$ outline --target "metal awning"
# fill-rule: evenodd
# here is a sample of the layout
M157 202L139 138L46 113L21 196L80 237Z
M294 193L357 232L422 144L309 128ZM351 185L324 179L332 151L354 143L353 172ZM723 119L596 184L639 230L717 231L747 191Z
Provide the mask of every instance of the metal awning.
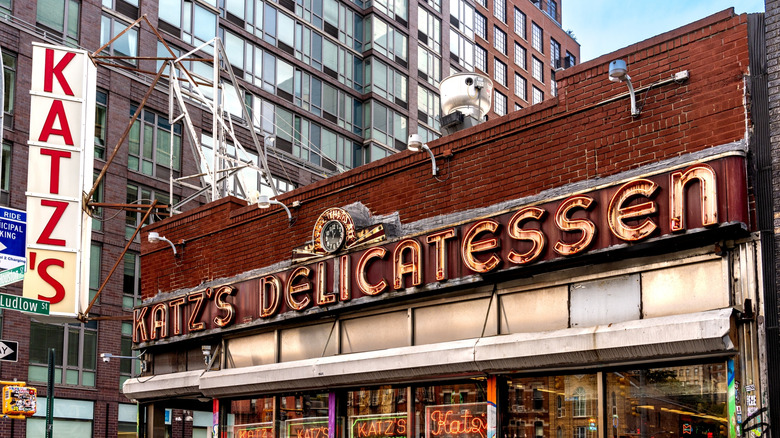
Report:
M124 395L137 400L182 397L202 397L219 398L285 392L428 380L460 375L478 375L501 372L541 371L547 369L581 369L607 365L660 361L670 358L686 358L735 352L736 348L730 336L732 324L732 308L632 321L585 328L572 328L545 332L521 333L325 357L265 365L205 372L195 371L129 379L124 385Z

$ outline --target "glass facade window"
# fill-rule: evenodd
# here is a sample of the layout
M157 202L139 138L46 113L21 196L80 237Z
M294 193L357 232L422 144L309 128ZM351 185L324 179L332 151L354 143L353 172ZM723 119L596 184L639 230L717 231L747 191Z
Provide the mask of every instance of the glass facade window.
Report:
M17 65L16 63L17 57L3 48L2 53L4 84L4 102L3 109L4 125L5 129L13 129L13 117L15 101L15 87L16 71Z
M475 0L475 3L481 6L486 9L487 7L487 0Z
M487 66L487 51L483 48L478 45L475 45L474 60L475 68L480 70L485 73L488 73Z
M439 132L440 128L441 112L440 97L435 93L422 86L418 85L418 121Z
M542 28L537 25L538 24L532 22L532 47L538 51L538 52L543 53L543 32Z
M155 191L135 184L128 183L126 187L126 203L131 204L149 204L156 199L159 205L170 205L171 201L168 193ZM143 212L128 211L126 214L126 225L125 223L126 238L130 239L143 218ZM158 209L156 214L151 214L144 223L149 224L157 220L167 217L167 212L162 209ZM174 197L173 203L178 202L178 197ZM140 232L136 237L136 241L140 240Z
M526 56L527 52L525 48L521 45L515 41L514 50L514 61L516 65L525 70L527 70Z
M532 55L532 76L537 80L544 83L544 64L539 59Z
M408 79L404 74L375 58L365 62L365 92L373 92L388 100L401 104L406 104L408 100ZM326 87L333 90L327 93L334 96L335 89L326 84ZM326 102L327 106L334 105L339 102L335 100L332 102Z
M514 83L515 95L522 99L527 101L527 80L521 75L515 72L515 79Z
M422 7L418 7L418 38L421 44L426 46L437 54L441 54L441 21L433 14L429 12Z
M532 104L534 104L541 103L544 99L544 92L536 87L537 86L532 86Z
M95 149L94 152L95 158L101 159L105 159L107 124L107 93L97 89L96 96L95 125L94 134Z
M474 22L475 35L476 35L487 41L487 32L486 34L487 21L486 17L476 11Z
M441 79L441 60L438 56L431 52L423 46L418 46L418 76L434 86L438 86Z
M497 59L494 59L494 73L493 75L495 80L500 84L506 87L507 85L507 65Z
M494 112L499 116L504 116L507 112L507 96L497 91L495 92Z
M80 2L76 0L39 0L37 3L37 11L36 18L37 24L46 28L62 38L64 42L76 46L79 42Z
M406 117L388 108L375 100L371 100L364 114L364 138L376 141L384 145L393 150L401 150L406 148L407 134L407 124L408 122Z
M514 32L523 39L527 39L526 32L526 15L519 9L516 6L514 9Z
M138 61L129 58L138 56L138 28L134 27L129 29L120 37L112 42L101 54L106 56L127 57L127 58L120 58L121 62L135 65ZM108 15L101 16L101 37L100 42L101 46L107 43L127 28L128 24L123 21Z
M392 26L374 15L364 21L366 25L365 35L371 35L371 41L364 44L364 50L368 50L372 48L381 54L405 66L408 59L408 38ZM329 54L324 50L324 60L329 59Z
M36 339L30 345L30 356L28 370L28 377L30 381L47 382L49 349L54 349L55 355L55 383L67 385L95 387L96 381L97 345L97 321L91 321L85 324L44 324L36 322L30 322L30 339Z
M122 305L123 309L132 309L141 302L140 281L140 254L131 252L126 252L123 258L123 298Z
M398 20L405 25L408 23L408 0L370 0L366 2L366 7L374 7L389 17L389 18Z
M122 388L122 386L127 379L140 375L141 370L140 361L132 359L118 359L120 362L120 370L119 387ZM133 357L138 355L132 349L132 322L122 322L120 345L120 356Z
M567 51L566 53L566 57L564 60L564 68L568 68L573 66L576 65L576 57Z
M12 9L12 0L0 0L0 13L10 14Z
M494 47L501 53L505 55L507 54L507 38L506 33L499 29L498 27L494 26Z
M459 65L460 65L469 71L473 71L474 67L474 46L473 42L453 29L450 29L450 53L456 58Z
M494 16L502 22L506 23L506 0L494 0L493 6L494 8Z
M451 23L453 26L457 25L457 30L461 32L467 39L474 40L475 24L475 13L474 8L470 3L465 0L454 0L451 4Z
M169 170L173 170L175 175L178 176L181 164L181 156L182 126L178 124L171 125L166 117L144 108L136 121L132 125L128 139L129 147L128 168L146 175L163 177L168 176ZM130 109L130 117L134 114L137 108L133 104Z
M551 96L557 96L557 82L555 76L556 71L551 71L550 74L550 90Z
M159 0L158 17L161 21L161 29L178 37L190 44L197 46L217 36L217 12L210 3L196 0Z

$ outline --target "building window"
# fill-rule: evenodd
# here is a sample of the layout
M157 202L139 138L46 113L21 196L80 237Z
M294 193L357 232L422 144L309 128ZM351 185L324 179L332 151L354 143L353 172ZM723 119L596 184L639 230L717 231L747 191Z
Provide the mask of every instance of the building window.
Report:
M420 42L438 54L441 54L441 21L433 14L421 7L418 7L418 38Z
M537 25L538 24L532 22L532 44L533 48L537 50L538 52L543 53L543 32L542 28Z
M532 74L533 78L543 83L544 83L544 63L534 56L532 56Z
M107 104L107 94L101 90L97 90L96 95L95 125L94 132L94 140L95 144L94 157L100 159L105 159L106 140Z
M384 98L397 103L401 103L405 104L408 100L408 80L406 75L378 60L377 56L365 62L365 93L373 92ZM323 105L328 108L333 107L328 112L334 114L338 114L336 107L338 103L338 99L344 100L345 98L349 99L351 104L352 99L349 95L336 97L338 90L325 82L326 96Z
M0 12L5 13L10 15L11 13L12 5L11 0L0 0Z
M381 144L385 145L394 150L402 150L406 148L407 136L407 118L401 114L392 110L372 99L365 114L366 120L364 123L364 138L374 140ZM373 154L372 155L372 161L374 161Z
M422 46L418 46L418 76L434 86L438 86L441 79L441 59L433 53Z
M4 125L6 129L13 129L13 118L15 90L16 64L16 56L3 49L2 53L4 84L4 105L3 109Z
M527 39L526 34L526 15L516 7L514 9L514 32L523 39Z
M494 47L500 52L505 55L507 54L507 45L506 41L507 39L506 33L499 29L498 27L494 26Z
M451 5L451 24L454 26L470 40L474 40L475 13L474 8L469 2L463 0L455 0ZM458 22L457 23L453 22L453 19Z
M573 434L573 438L587 438L587 428L582 426L576 426L578 427L574 427Z
M541 103L544 99L544 92L536 87L537 86L532 86L532 104L534 104Z
M405 25L407 24L408 18L408 0L372 0L371 5L382 12L389 17L398 21Z
M102 0L102 5L107 8L112 9L126 16L134 19L138 18L139 4L139 0Z
M217 36L217 13L205 3L191 0L159 0L159 9L160 29L172 34L190 44L197 46ZM266 5L267 12L270 5ZM274 28L274 24L268 27Z
M171 126L167 118L144 108L138 118L133 124L129 136L129 145L128 168L146 175L162 177L168 175L168 169L173 169L175 176L179 175L181 160L181 125L177 123ZM135 112L137 108L133 104L130 109L131 117Z
M63 39L63 41L77 46L79 39L80 2L76 0L39 0L37 3L37 11L36 20L38 24L52 31Z
M463 66L466 70L473 71L474 59L474 43L453 29L450 29L450 47L451 57L455 57L459 65Z
M365 50L373 49L392 60L394 60L405 67L408 57L407 49L408 45L408 38L392 26L380 19L374 14L370 19L366 19L367 25L366 34L367 32L366 40L370 35L370 42L365 43ZM327 62L329 56L326 45L323 50L323 59ZM325 39L323 43L328 43Z
M550 17L557 22L559 21L557 17L557 2L554 0L547 0L547 12Z
M123 298L122 307L125 309L133 309L136 305L140 304L141 297L140 288L140 261L139 254L130 252L126 252L123 259L124 264L123 289Z
M565 417L565 402L563 396L559 395L556 398L556 416L559 418ZM560 434L560 430L559 428L559 432Z
M561 57L561 46L555 39L551 38L550 41L550 50L551 50L550 54L551 64L554 69L563 68Z
M134 57L138 56L138 28L134 27L128 30L119 38L113 41L100 55L123 57ZM127 28L129 24L110 16L104 14L101 18L101 37L100 42L101 46L107 43ZM121 59L121 61L127 63L135 65L136 59Z
M527 70L526 56L526 49L521 45L515 41L514 52L514 60L515 64L522 68L522 69Z
M557 82L555 76L555 71L551 71L550 74L550 90L551 96L557 96Z
M485 40L487 40L487 36L486 31L487 21L486 17L476 11L474 22L475 34Z
M583 387L579 387L574 390L572 397L573 403L573 417L584 417L588 415L588 399L586 391Z
M90 401L60 398L54 397L53 424L54 434L72 437L93 437L94 402ZM39 395L37 402L37 412L25 421L26 425L26 438L32 438L43 437L47 435L46 428L47 398Z
M494 79L500 84L506 87L507 85L507 65L495 58L494 59Z
M89 298L90 302L96 295L101 283L101 266L102 246L93 242L90 248L90 264L89 283L90 293ZM99 299L95 303L99 303Z
M475 68L480 70L485 73L488 72L486 63L487 51L483 48L478 45L475 45L475 49L474 60Z
M0 158L3 166L0 169L0 205L8 206L10 203L10 189L11 173L12 151L11 143L3 141L2 145L2 149L0 153Z
M126 191L126 203L131 204L144 204L149 205L153 200L157 200L159 206L171 205L170 196L166 193L158 192L133 184L127 184ZM143 212L128 211L126 214L126 238L131 238L137 227L141 224L141 220L144 214ZM161 208L151 213L144 224L148 224L168 216L167 212ZM137 242L140 238L140 233L136 237ZM178 198L174 198L174 203L178 201Z
M566 57L564 61L564 68L568 68L573 66L576 65L576 57L567 51L566 53Z
M132 357L137 356L132 349L132 337L133 331L131 322L122 322L120 345L120 356ZM140 361L133 359L119 359L120 363L120 371L119 386L121 389L125 381L132 377L140 375Z
M524 100L527 101L527 80L521 75L515 72L515 82L514 80L515 95Z
M495 100L494 111L498 116L502 116L506 114L507 108L507 97L499 92L495 91Z
M418 85L418 118L420 122L437 131L440 130L440 99L438 95L422 86Z
M494 0L494 16L502 22L506 23L506 0Z
M45 324L34 322L30 322L30 339L36 339L30 345L30 355L28 371L28 377L31 381L42 382L47 382L49 349L54 349L55 357L55 383L69 385L95 387L96 379L97 337L97 321L91 321L85 324L74 323L68 324Z
M476 4L478 4L484 8L487 9L487 0L475 0Z

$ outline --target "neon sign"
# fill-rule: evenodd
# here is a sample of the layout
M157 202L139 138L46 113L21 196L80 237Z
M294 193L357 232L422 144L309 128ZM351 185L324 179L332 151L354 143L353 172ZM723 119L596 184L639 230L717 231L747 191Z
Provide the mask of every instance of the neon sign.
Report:
M275 436L274 430L272 422L267 422L261 423L235 425L233 428L233 438L274 438Z
M327 417L315 417L311 418L308 418L285 420L285 426L287 433L287 438L330 438L330 432Z
M426 438L440 437L443 438L485 438L487 429L487 403L470 403L466 404L443 405L433 406L426 406Z
M404 413L391 413L393 414L377 415L354 416L349 418L350 427L350 438L387 438L406 437L407 431L407 415Z
M284 318L292 318L303 312L335 305L349 306L351 300L377 297L405 290L407 294L444 282L492 272L499 272L602 250L624 247L629 244L713 226L748 222L745 166L743 157L726 157L655 174L559 199L518 207L492 216L404 237L389 243L379 243L381 233L355 229L349 213L331 208L316 223L314 237L318 236L320 226L327 221L341 221L347 231L343 248L331 255L315 245L298 251L292 261L308 260L312 262L233 283L149 303L134 310L133 339L135 343L159 342L167 338L227 327L239 321L255 325Z

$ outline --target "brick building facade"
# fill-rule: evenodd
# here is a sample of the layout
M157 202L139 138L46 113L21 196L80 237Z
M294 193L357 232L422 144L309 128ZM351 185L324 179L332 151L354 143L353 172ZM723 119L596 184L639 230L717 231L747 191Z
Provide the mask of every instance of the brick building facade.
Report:
M767 365L759 352L766 347L761 322L771 309L764 309L764 284L757 274L766 268L758 225L762 184L751 162L759 129L747 83L763 35L748 16L726 11L559 73L557 98L429 143L441 171L434 177L426 154L402 153L277 197L291 208L292 222L281 208L261 209L228 197L147 227L174 241L178 256L166 245L142 243L142 305L134 310L133 339L151 368L123 385L126 394L140 401L150 437L163 433L165 409L213 412L219 431L239 436L368 436L382 423L385 436L547 436L585 438L600 436L736 436L744 419L766 405ZM640 101L640 115L632 117L625 85L608 81L609 62L625 59Z

